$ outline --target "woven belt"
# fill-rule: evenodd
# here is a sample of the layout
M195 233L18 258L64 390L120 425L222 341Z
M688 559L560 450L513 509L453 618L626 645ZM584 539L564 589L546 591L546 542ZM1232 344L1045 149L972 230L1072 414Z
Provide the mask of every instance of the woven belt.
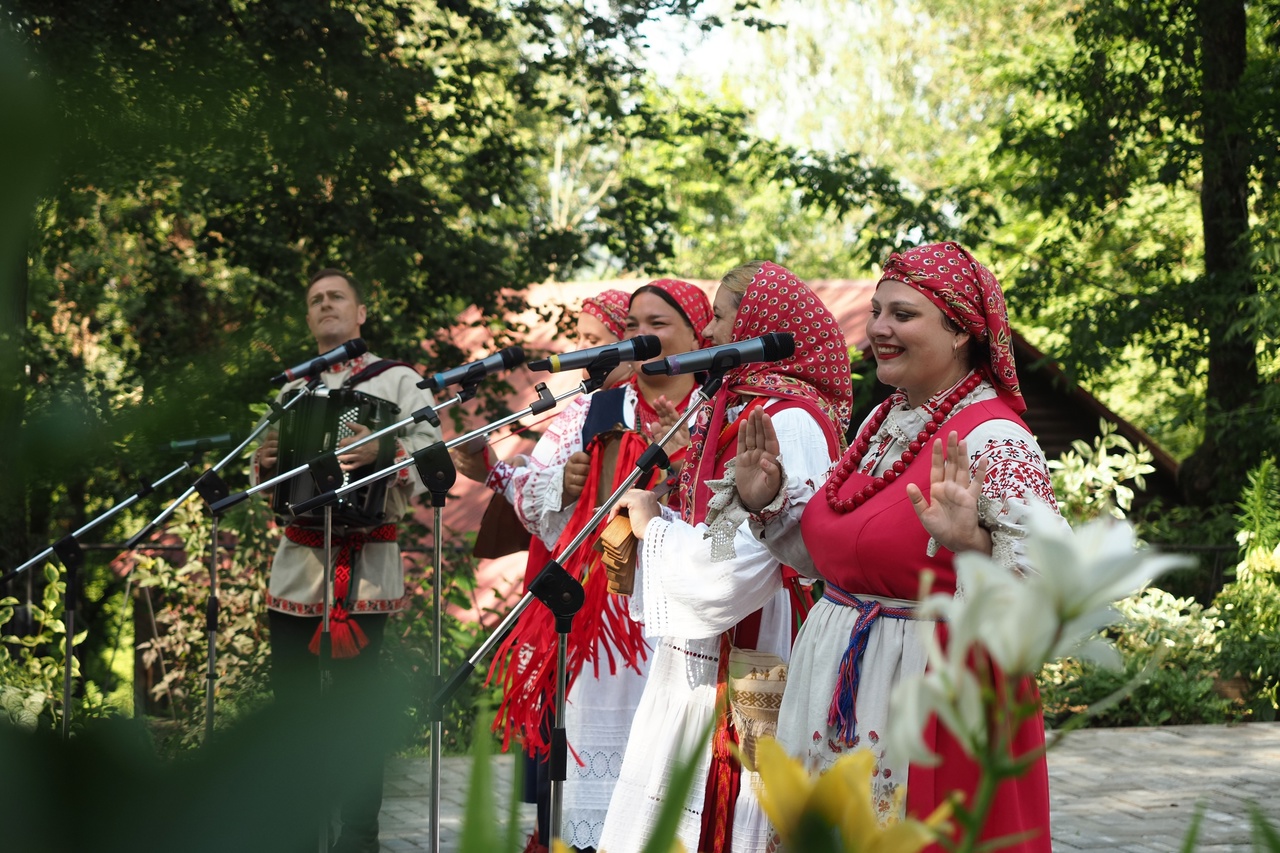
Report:
M859 615L850 634L849 644L841 658L835 690L829 707L827 725L837 729L837 737L847 745L853 745L856 737L856 698L860 682L862 658L867 646L871 629L878 618L916 619L914 607L891 607L874 598L860 599L827 581L823 598L839 605L855 608Z
M333 575L333 601L329 621L332 654L334 658L354 658L369 642L360 626L351 618L349 600L354 600L356 590L353 582L354 568L360 552L367 542L395 542L397 537L396 524L385 524L367 531L354 531L332 536L332 544L338 548ZM297 544L312 548L323 548L326 544L323 530L292 524L285 528L286 539ZM308 647L313 654L320 654L324 624L322 620Z

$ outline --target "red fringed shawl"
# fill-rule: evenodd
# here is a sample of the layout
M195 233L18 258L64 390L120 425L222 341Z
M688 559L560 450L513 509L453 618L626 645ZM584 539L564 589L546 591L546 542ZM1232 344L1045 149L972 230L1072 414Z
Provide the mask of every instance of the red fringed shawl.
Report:
M486 682L501 681L504 695L492 730L502 732L504 750L508 749L513 737L522 737L529 751L544 755L549 748L541 723L553 700L558 639L551 611L540 602L534 602L524 611L508 637L499 646ZM584 585L585 604L574 618L567 649L568 687L588 662L598 676L602 657L606 658L610 673L617 673L619 664L637 671L648 653L641 626L629 618L627 597L607 594L607 577L599 553L591 546L604 526L603 522L565 562L565 570ZM598 436L586 448L593 459L581 497L559 541L567 545L586 525L596 509L592 500L604 475L604 455L600 450L604 436ZM649 441L633 432L622 433L612 482L629 475ZM541 564L536 564L532 548L526 587L554 554L547 553ZM651 475L648 481L637 482L636 488L648 488L655 477Z

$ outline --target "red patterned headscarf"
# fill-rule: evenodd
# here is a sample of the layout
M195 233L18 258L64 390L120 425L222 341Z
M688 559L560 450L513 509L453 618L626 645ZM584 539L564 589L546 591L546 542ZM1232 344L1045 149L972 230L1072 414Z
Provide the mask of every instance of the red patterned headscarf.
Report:
M756 396L801 401L833 438L835 447L842 447L852 410L852 387L847 342L837 320L812 290L788 270L772 262L764 262L746 289L735 316L731 342L746 340L774 332L789 332L795 336L795 353L784 361L748 363L727 372L721 391L711 403L704 403L691 430L691 446L680 478L681 506L687 520L694 520L704 513L709 492L705 484L715 476L717 449L715 445L725 424L727 409ZM713 448L707 450L708 436Z
M1004 400L1018 413L1025 411L1026 405L1021 396L1012 347L1012 336L1002 289L993 274L956 242L923 245L902 253L892 253L885 263L880 281L890 280L910 285L926 296L953 324L987 345L990 356L988 364L976 366L986 373Z
M714 317L710 300L701 288L685 281L673 279L662 279L653 281L636 291L641 292L646 288L655 288L663 292L681 311L693 330L699 348L705 347L710 343L703 333Z
M599 319L616 338L621 339L625 336L627 317L631 298L629 293L615 289L610 289L583 300L582 312Z

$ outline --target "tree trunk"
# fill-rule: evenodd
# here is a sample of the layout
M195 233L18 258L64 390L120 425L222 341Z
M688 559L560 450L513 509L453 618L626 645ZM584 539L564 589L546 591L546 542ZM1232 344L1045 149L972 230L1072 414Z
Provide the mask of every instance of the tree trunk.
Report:
M1260 392L1255 326L1248 322L1243 330L1231 331L1243 311L1251 311L1258 287L1251 273L1248 218L1250 117L1245 113L1240 86L1247 56L1245 3L1241 0L1200 0L1196 10L1201 37L1203 142L1201 204L1205 252L1206 327L1208 342L1205 437L1202 444L1183 464L1180 479L1184 494L1193 502L1204 503L1235 500L1262 448L1253 431L1244 429L1235 414L1256 402Z
M0 251L0 390L0 479L0 557L0 576L25 562L29 556L26 474L22 449L26 391L24 346L27 293L27 258L19 241L15 252Z

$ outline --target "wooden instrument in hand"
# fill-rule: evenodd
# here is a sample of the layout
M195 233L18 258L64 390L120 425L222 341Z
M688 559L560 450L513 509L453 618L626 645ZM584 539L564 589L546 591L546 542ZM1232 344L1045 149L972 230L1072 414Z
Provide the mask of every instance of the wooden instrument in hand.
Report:
M607 586L609 593L628 595L633 592L636 560L637 539L633 532L629 518L621 514L616 516L608 523L593 547L601 553L603 562L606 568L608 580Z

